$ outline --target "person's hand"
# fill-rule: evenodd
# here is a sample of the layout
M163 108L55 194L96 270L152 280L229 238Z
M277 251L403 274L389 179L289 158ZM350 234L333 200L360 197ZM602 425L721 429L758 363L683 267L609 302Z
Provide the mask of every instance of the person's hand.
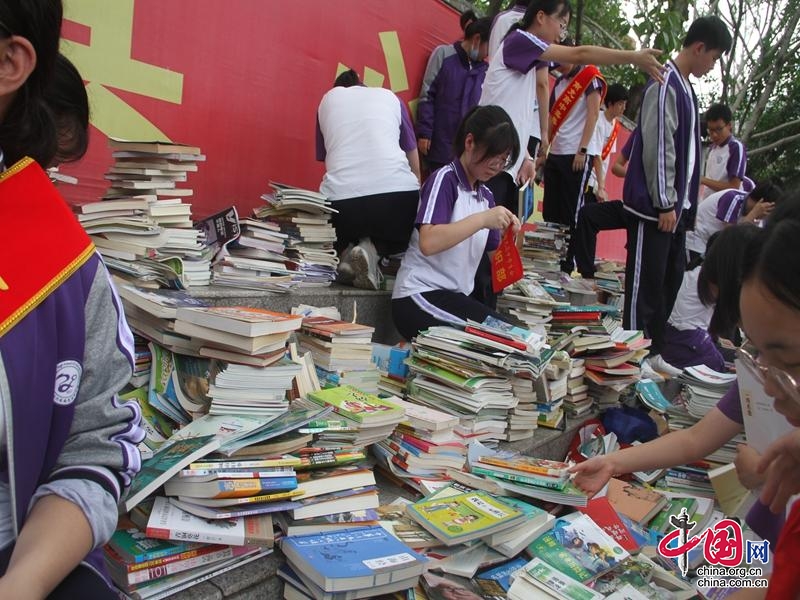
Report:
M519 221L513 213L503 206L497 206L482 213L483 217L483 228L504 230L510 225L516 223L519 227Z
M739 481L745 487L749 489L755 489L759 487L763 484L765 479L763 475L759 473L757 469L761 456L755 449L745 444L738 444L735 462L736 470Z
M424 138L420 138L417 142L418 146L418 150L421 155L426 156L428 153L430 148L431 140Z
M761 199L754 205L750 212L753 216L753 219L758 220L762 219L768 215L774 209L775 203L773 202L767 202Z
M532 181L536 171L534 163L531 159L525 158L523 161L521 166L517 175L516 181L519 186L521 186Z
M598 187L595 191L595 195L598 201L600 202L604 202L608 200L608 195L606 189L603 187Z
M766 480L760 496L761 501L768 506L773 513L782 514L790 497L800 492L800 429L796 429L779 438L769 446L763 455L758 465L758 473L766 473Z
M658 230L664 232L673 232L677 221L675 209L668 212L660 213L658 219Z
M614 475L614 468L611 460L606 456L595 456L570 468L569 472L575 476L573 481L574 485L586 493L591 497L600 491Z
M583 171L585 166L587 157L586 154L580 153L575 153L572 165L572 171L577 172Z
M660 83L664 82L663 76L664 66L656 58L663 53L659 49L645 48L636 52L634 63L639 69L645 72Z

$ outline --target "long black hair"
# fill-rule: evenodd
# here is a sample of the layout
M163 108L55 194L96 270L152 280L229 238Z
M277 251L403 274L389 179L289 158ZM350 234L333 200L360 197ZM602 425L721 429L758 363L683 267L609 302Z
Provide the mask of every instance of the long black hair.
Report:
M516 162L520 152L520 141L513 123L507 112L499 106L489 105L487 106L476 106L463 118L456 135L453 148L455 156L461 156L465 148L465 142L467 135L472 133L476 146L484 151L481 160L508 153L512 164Z
M757 279L780 302L796 310L800 310L800 246L800 193L794 192L784 197L768 217L763 232L763 238L756 244L751 244L750 259L745 267L743 280Z
M522 19L511 27L510 31L517 29L526 30L530 27L536 16L540 11L552 17L563 18L572 14L572 8L569 0L531 0Z
M60 53L57 60L53 78L45 93L46 100L52 111L55 119L58 137L58 147L54 162L61 163L79 160L85 153L88 147L89 107L88 98L82 77L73 63Z
M56 124L51 110L45 99L45 91L52 78L57 58L63 10L61 0L16 0L0 2L0 38L18 36L26 38L36 51L36 65L29 77L17 92L0 126L0 147L3 151L6 164L12 164L28 154L43 166L48 166L56 154L58 145Z
M712 235L707 244L707 251L701 267L697 285L698 297L705 306L715 306L708 330L712 337L732 338L740 321L739 298L749 253L753 252L753 247L759 245L764 234L760 228L751 224L742 224L729 227Z

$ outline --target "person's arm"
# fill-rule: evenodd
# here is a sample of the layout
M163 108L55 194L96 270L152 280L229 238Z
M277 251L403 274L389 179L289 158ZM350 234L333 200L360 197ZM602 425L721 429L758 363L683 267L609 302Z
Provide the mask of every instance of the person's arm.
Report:
M536 94L539 113L541 145L539 151L539 156L532 158L538 163L534 166L538 168L540 162L544 161L551 141L549 138L549 120L550 114L549 110L550 96L550 77L547 67L537 68L536 75Z
M141 424L141 411L135 401L123 402L116 396L130 379L134 359L133 338L122 313L121 302L112 287L109 274L98 258L97 266L85 306L85 338L83 370L69 433L49 478L39 486L31 501L28 517L23 525L8 568L2 580L15 581L22 579L48 593L93 549L106 543L116 527L118 515L117 504L141 466L141 458L137 445L145 438Z
M660 55L662 51L648 48L636 51L618 50L595 46L586 45L573 47L551 44L542 55L542 59L554 62L584 65L589 64L603 65L624 64L630 64L649 74L652 78L659 82L663 82L662 71L663 67L656 57Z
M738 478L741 484L748 489L755 489L760 487L764 484L766 479L764 475L758 472L758 466L761 456L755 449L746 444L738 444L736 457L734 461Z
M411 120L410 114L404 102L397 97L400 106L401 120L399 132L399 144L401 148L406 154L410 169L414 174L419 182L421 179L421 174L420 163L416 140Z
M740 217L738 221L740 223L754 223L755 221L762 220L771 213L775 206L775 202L767 202L763 198L759 200L747 214Z
M509 210L501 206L497 206L488 210L473 214L453 223L441 224L422 224L419 229L419 243L420 251L427 257L447 250L467 239L481 229L494 229L503 230L510 225L519 227L519 221Z
M635 472L669 467L701 460L735 436L742 428L741 424L730 419L715 406L697 423L689 428L667 434L647 443L592 458L571 468L570 472L575 474L574 484L591 495L599 492L613 476Z
M601 100L599 89L590 91L586 96L586 117L584 122L584 126L579 143L579 149L587 148L589 145L595 130L597 122ZM572 167L574 171L581 171L585 168L585 164L587 159L587 154L579 152L575 154Z
M324 137L322 133L319 119L319 115L317 113L316 122L316 130L315 134L316 148L316 161L324 162L326 158L326 150L325 146Z
M16 542L6 573L0 579L0 598L45 599L85 557L93 547L92 529L83 511L76 505L55 495L42 497L32 508Z
M592 167L595 173L596 183L595 195L599 201L603 202L607 200L607 194L605 190L605 170L603 167L603 160L599 155L593 156L593 165Z
M772 512L778 514L783 512L790 497L800 492L800 429L796 429L782 436L770 445L764 453L758 466L759 473L766 473L766 482L760 496L763 503L769 506Z
M716 192L728 189L738 189L743 181L739 178L733 178L726 181L713 179L703 176L701 179L701 184Z
M624 178L627 172L628 158L621 153L619 153L616 158L612 166L611 170L614 175L621 178Z
M422 155L427 155L432 137L435 116L434 103L438 88L437 83L444 57L445 46L435 48L429 59L425 72L417 106L416 123L416 136L418 140L419 150Z

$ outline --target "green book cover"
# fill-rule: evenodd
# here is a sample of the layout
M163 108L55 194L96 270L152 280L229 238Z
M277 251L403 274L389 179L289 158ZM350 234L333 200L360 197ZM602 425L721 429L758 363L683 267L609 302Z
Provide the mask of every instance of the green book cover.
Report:
M450 545L489 535L510 526L525 517L523 512L495 498L486 492L475 491L437 499L419 501L407 507L408 514L445 544Z
M148 390L147 386L143 386L120 396L120 400L125 401L132 400L136 401L140 408L142 415L142 420L141 424L145 431L145 443L151 450L155 450L163 444L173 433L174 425L171 421L153 408L148 401Z
M547 589L557 593L557 597L572 600L598 600L604 597L538 558L535 558L523 568L524 576L531 581L537 582Z
M404 411L390 402L375 395L363 392L354 387L345 385L314 392L309 394L307 398L318 404L333 406L334 412L360 423L369 423L375 421L382 421L387 417L403 417Z
M672 526L668 520L673 515L677 516L684 507L691 520L691 518L697 510L697 499L690 497L677 497L670 499L668 503L652 520L649 525L649 528L663 533Z
M129 564L133 564L146 562L175 555L201 547L199 543L162 540L149 538L124 516L120 521L119 527L112 536L107 544Z
M155 491L182 468L215 450L219 447L220 441L214 434L179 440L162 447L155 453L153 457L143 462L141 470L132 481L127 497L124 501L124 507L126 511L130 511L140 502Z

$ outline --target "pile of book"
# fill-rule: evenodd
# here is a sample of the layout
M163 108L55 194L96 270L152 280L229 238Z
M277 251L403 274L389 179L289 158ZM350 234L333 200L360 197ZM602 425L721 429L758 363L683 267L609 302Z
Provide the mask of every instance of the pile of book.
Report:
M173 331L188 339L188 346L194 348L197 355L221 360L231 363L261 367L268 366L280 360L285 353L287 342L292 333L300 328L303 319L299 316L251 307L213 307L181 306L176 309L176 317L172 327Z
M530 225L526 224L523 236L523 247L521 253L523 268L526 273L533 273L557 280L561 272L561 262L566 258L569 242L569 228L560 224L541 222L537 222Z
M315 364L320 382L323 387L334 387L340 385L350 385L368 393L377 394L380 374L372 359L372 336L375 328L357 323L351 323L323 316L305 317L297 337L300 350L310 352Z
M553 308L569 306L569 302L564 299L556 299L552 294L557 292L551 286L547 286L541 277L528 272L524 278L504 289L497 302L497 309L516 318L528 329L542 333L546 332L552 319Z
M112 184L101 201L75 206L77 217L110 267L120 276L137 281L153 281L166 286L177 280L184 286L208 285L210 278L210 256L205 246L203 232L194 228L191 217L191 204L184 202L184 198L191 196L194 191L178 185L187 181L187 173L198 171L198 163L206 160L198 148L176 143L134 142L109 138L115 162L105 176Z
M240 235L225 245L225 249L213 266L213 280L216 285L249 289L287 292L295 287L295 271L287 265L286 246L289 237L277 223L251 218L240 219Z
M306 399L312 406L331 407L334 413L345 422L343 427L337 428L329 428L316 435L315 446L327 448L361 448L388 438L394 431L395 427L404 420L404 410L390 401L346 385L324 389L307 394Z
M207 394L212 399L208 414L237 414L267 417L280 415L288 409L287 391L292 390L295 377L300 374L303 367L286 359L281 360L265 367L238 364L230 362L212 378Z
M338 532L291 536L284 538L280 546L288 562L279 569L278 575L285 581L284 597L321 600L328 598L367 598L414 588L426 567L427 559L409 548L377 524Z
M223 573L243 566L272 552L272 528L259 530L262 537L256 542L244 544L244 540L254 540L254 535L246 536L244 531L226 521L216 528L212 522L191 522L191 529L185 529L183 523L177 522L169 504L161 502L156 510L158 521L149 529L143 512L137 513L141 528L128 517L122 517L114 534L104 549L105 560L112 580L125 598L149 599L164 598ZM173 532L180 531L187 536L183 539L173 539Z
M459 424L458 418L447 413L400 399L392 396L389 401L404 410L406 416L390 437L373 446L373 452L380 459L378 465L391 474L410 486L419 489L422 479L435 480L444 479L448 469L462 470L466 460L466 446L454 430Z
M256 217L277 224L281 233L286 234L284 245L285 262L293 272L293 280L300 286L326 286L335 280L338 258L333 246L337 237L330 221L332 213L336 212L324 196L316 192L270 182L273 192L261 195L266 205L255 210Z
M378 392L387 395L405 397L407 380L409 371L405 361L409 356L411 351L411 345L404 341L392 346L376 343L372 343L372 362L376 365L379 374L378 385Z

